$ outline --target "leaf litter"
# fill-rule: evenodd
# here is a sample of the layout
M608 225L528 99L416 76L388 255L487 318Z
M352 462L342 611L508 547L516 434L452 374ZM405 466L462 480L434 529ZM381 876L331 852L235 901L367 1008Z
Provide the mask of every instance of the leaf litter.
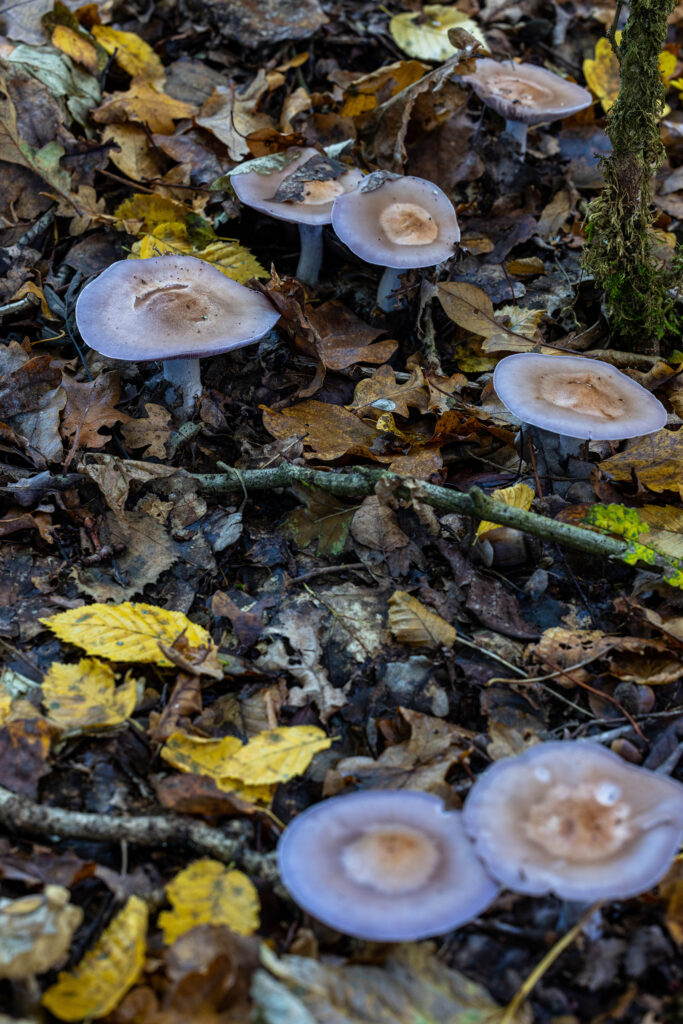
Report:
M584 1022L674 1019L681 971L683 884L678 860L657 890L605 912L542 977L525 1006L510 1001L569 925L553 899L501 897L484 916L435 942L374 949L331 932L298 911L279 884L272 856L281 828L307 807L349 789L422 789L456 809L485 765L550 738L599 740L632 762L680 774L683 744L683 560L681 352L643 357L616 349L592 284L579 273L584 203L600 187L605 115L617 96L619 68L606 35L614 13L608 6L456 5L299 4L218 5L202 0L157 11L33 0L0 14L0 320L0 646L0 1005L10 1018L157 1024L323 1021ZM440 267L402 273L396 310L385 316L375 306L378 270L351 256L325 228L323 268L316 286L294 279L299 242L292 226L238 206L229 182L233 174L287 167L289 146L307 144L351 167L424 176L446 190L458 209L463 241L459 253ZM264 294L282 315L276 328L255 345L202 361L202 395L188 416L178 416L178 396L155 364L112 362L85 348L75 327L74 304L85 281L117 259L149 260L165 253L190 255ZM491 372L506 353L562 350L606 358L660 396L669 414L665 430L623 443L592 442L565 463L562 481L544 476L492 388ZM495 57L531 60L586 82L597 102L569 120L532 128L524 161L502 139L502 122L458 81L485 45ZM655 192L662 261L670 260L680 226L681 18L675 13L659 66L667 93L665 166ZM500 514L535 516L542 533L443 503L445 495L484 491ZM78 814L151 828L146 843L78 834ZM558 544L542 532L552 522L616 544L611 558ZM160 814L175 827L173 843L153 838ZM68 815L65 835L40 819L55 810ZM197 854L195 825L220 844Z

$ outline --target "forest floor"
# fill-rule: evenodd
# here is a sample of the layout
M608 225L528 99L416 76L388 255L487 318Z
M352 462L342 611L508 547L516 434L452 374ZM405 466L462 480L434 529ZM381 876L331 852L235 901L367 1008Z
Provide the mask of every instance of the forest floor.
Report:
M0 3L0 652L0 1022L107 1019L108 1024L497 1022L524 980L577 918L562 900L503 893L486 913L443 938L395 947L340 936L296 908L279 881L273 853L283 826L308 805L352 789L409 788L436 794L456 810L485 766L548 739L596 739L635 764L683 778L683 473L683 353L634 355L620 350L580 263L586 205L600 188L606 110L618 91L618 70L605 38L615 11L606 3L462 0L449 10L452 27L481 34L493 56L540 63L592 88L596 101L579 115L532 129L522 158L503 124L457 77L468 61L428 19L414 2L194 0L148 4L4 3ZM352 254L327 227L321 280L311 287L294 279L300 244L295 226L240 205L224 176L244 161L277 154L291 145L330 146L348 164L427 178L453 199L463 235L457 254L439 266L404 273L398 309L383 314L374 303L380 271ZM202 361L203 393L188 416L157 362L109 360L81 343L74 308L82 285L116 260L165 252L196 255L267 295L282 317L260 342ZM606 905L539 979L527 1004L505 1020L552 1024L670 1024L683 1018L683 862L655 890ZM519 440L519 424L492 391L491 374L501 357L526 351L596 353L657 395L670 414L666 429L644 439L586 444L551 480ZM667 156L654 190L662 262L671 257L683 216L683 110L678 7L661 62L669 106L662 123ZM525 533L481 531L474 506L448 505L429 485L460 495L475 487L529 513ZM641 556L603 557L598 542L627 537ZM291 762L249 747L284 735L290 737ZM547 524L580 528L588 546L555 542ZM349 477L344 494L329 481Z

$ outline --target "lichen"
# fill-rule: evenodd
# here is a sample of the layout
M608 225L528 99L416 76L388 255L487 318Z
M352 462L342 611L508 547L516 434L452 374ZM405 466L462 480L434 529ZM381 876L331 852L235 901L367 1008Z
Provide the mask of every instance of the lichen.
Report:
M659 124L664 105L664 90L658 64L659 54L667 34L667 19L677 0L632 0L629 17L619 45L614 37L622 4L617 5L614 22L608 36L619 61L621 82L619 96L609 114L606 131L612 143L612 154L601 161L605 184L600 194L589 206L587 216L587 243L584 250L583 265L593 275L596 285L603 292L612 327L623 343L638 351L659 352L662 340L680 331L681 323L671 291L683 282L683 252L678 248L666 265L656 253L651 202L651 181L665 156Z

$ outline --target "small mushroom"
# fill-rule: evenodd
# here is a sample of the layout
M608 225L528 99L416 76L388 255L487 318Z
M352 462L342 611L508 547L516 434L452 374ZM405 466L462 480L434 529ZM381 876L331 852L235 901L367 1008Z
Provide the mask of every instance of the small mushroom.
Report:
M409 790L374 790L331 798L311 807L293 820L285 830L278 845L278 860L281 879L295 901L305 910L333 929L364 939L389 942L409 941L444 933L473 918L487 907L497 895L498 887L486 874L462 828L460 813L445 811L441 801L433 795Z
M199 358L227 352L258 340L272 328L280 315L263 295L232 280L205 261L187 255L164 255L143 260L116 261L84 287L76 302L76 321L81 336L90 347L107 357L135 362L163 360L164 376L182 391L184 412L190 410L196 397L201 394Z
M664 876L683 838L683 786L672 779L632 765L598 744L582 741L538 743L517 757L507 758L488 768L476 781L467 798L463 813L464 824L490 874L510 890L533 895L553 894L571 901L625 899L651 888Z
M387 313L394 307L394 293L400 283L400 273L408 269L432 266L449 258L461 236L454 207L444 192L431 182L419 177L397 175L379 170L365 177L357 189L336 199L332 211L332 224L336 233L352 252L367 262L386 267L380 282L377 295L378 305Z
M298 223L302 251L295 276L304 283L315 284L318 280L322 259L322 226L331 223L332 204L337 197L355 188L364 176L360 170L351 168L311 148L286 150L284 155L288 162L284 169L266 174L251 171L231 176L231 185L242 203L278 219Z
M667 415L664 406L649 391L607 362L580 356L559 356L534 353L517 353L501 359L494 370L493 387L499 399L513 415L532 427L531 436L540 446L546 466L538 467L542 476L547 469L554 476L562 475L562 464L570 455L580 455L580 440L622 440L655 432L666 425Z
M462 81L471 85L475 92L485 104L505 118L505 131L516 139L523 157L525 153L528 126L565 118L589 106L593 101L589 91L538 65L508 61L498 62L490 58L479 58L474 73L462 76Z

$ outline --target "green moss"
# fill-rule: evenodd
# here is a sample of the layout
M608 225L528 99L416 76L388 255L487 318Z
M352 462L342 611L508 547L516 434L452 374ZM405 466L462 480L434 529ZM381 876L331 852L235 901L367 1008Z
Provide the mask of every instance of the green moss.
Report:
M650 199L652 177L665 158L659 123L665 100L658 60L667 32L667 18L675 6L675 0L632 0L629 17L619 47L614 38L620 3L609 36L620 63L621 86L619 96L610 113L606 131L612 143L612 154L601 162L606 183L599 196L589 205L587 217L587 243L584 249L583 263L603 292L612 327L624 343L638 351L659 352L661 340L681 330L681 322L669 290L683 283L683 254L679 249L667 266L655 254L655 239L652 231L653 215Z

